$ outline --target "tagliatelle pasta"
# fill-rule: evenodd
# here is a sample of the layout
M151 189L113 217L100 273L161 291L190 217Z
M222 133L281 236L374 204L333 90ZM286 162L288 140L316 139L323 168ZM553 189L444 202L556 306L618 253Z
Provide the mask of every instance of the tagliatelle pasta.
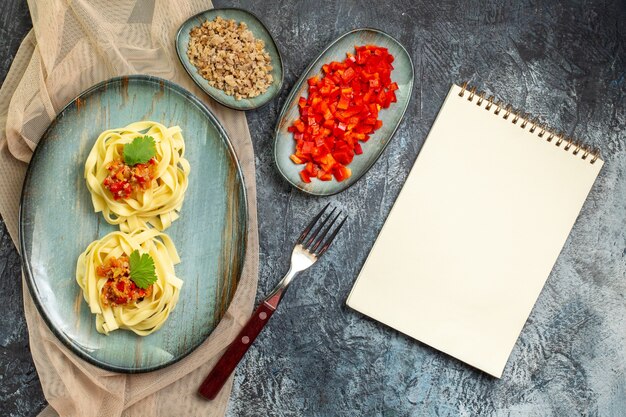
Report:
M188 185L189 163L184 157L185 145L180 126L167 127L159 123L150 121L140 121L122 128L107 130L98 137L86 161L84 175L92 200L95 212L102 212L108 223L119 225L120 230L127 232L150 225L160 230L166 230L177 217L183 203L184 195ZM140 192L129 194L128 198L117 198L103 184L106 178L111 175L111 166L116 163L123 164L124 146L145 135L152 137L156 146L156 154L152 159L150 168L154 174L148 187Z
M84 298L93 314L96 314L96 328L98 332L106 334L119 328L129 330L144 337L160 328L176 305L183 282L175 275L174 265L180 262L175 246L168 236L153 229L140 228L131 233L113 232L91 243L79 257L77 262L76 279L82 290ZM157 279L146 294L139 300L123 305L107 303L103 290L112 280L100 274L104 265L113 260L128 256L136 250L153 258Z

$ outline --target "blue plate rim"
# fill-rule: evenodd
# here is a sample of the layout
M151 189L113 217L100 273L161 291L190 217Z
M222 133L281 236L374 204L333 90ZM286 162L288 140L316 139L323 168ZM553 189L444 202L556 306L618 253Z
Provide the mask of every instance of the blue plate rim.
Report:
M227 7L225 8L211 8L198 13L188 18L182 23L177 32L174 40L176 52L181 65L192 80L203 92L223 106L234 110L243 111L255 110L261 108L269 103L279 94L282 89L284 81L284 68L282 56L279 48L273 36L263 21L257 15L250 11L242 8L234 7ZM204 86L197 82L194 76L184 64L182 53L178 46L180 37L184 28L190 21L203 15L208 12L228 11L229 10L240 11L250 15L258 21L268 34L276 50L280 67L281 76L276 89L275 93L267 97L266 100L255 106L249 106L237 107L230 105L217 96L208 91Z
M313 59L295 83L283 105L278 117L274 132L274 162L280 174L287 182L295 188L307 194L317 196L332 196L340 193L355 185L371 168L380 158L391 142L401 123L411 101L412 92L414 84L415 70L412 58L406 48L395 38L382 30L370 27L361 27L349 31L336 38ZM369 31L378 33L391 39L404 51L409 61L411 72L411 82L410 87L411 93L409 93L407 102L400 116L399 122L389 136L389 140L372 161L352 183L332 192L322 192L303 188L299 184L292 181L283 171L278 161L277 148L281 122L287 110L287 106L294 98L297 91L296 87L302 84L307 74L324 54L343 38L360 31Z
M31 297L40 315L52 333L69 349L80 358L93 365L105 370L126 374L136 374L154 371L167 367L178 362L193 352L211 336L213 330L184 354L158 365L134 368L112 365L98 360L87 354L76 345L71 338L67 337L55 327L39 299L36 295L35 285L30 263L26 254L26 246L24 240L25 229L23 219L27 185L31 177L33 162L38 156L41 146L36 146L27 168L21 192L18 217L18 235L22 270ZM190 92L173 82L158 77L142 74L118 76L100 82L83 91L75 98L67 103L57 114L43 134L38 145L47 138L51 130L73 105L101 89L106 89L108 85L115 83L127 83L133 81L145 81L157 84L161 87L166 86L179 93L188 99L200 109L218 129L234 163L242 184L241 190L245 209L243 227L244 232L241 244L242 255L241 267L238 274L237 283L239 284L243 270L244 262L247 251L248 233L248 200L244 177L235 151L229 136L217 118L207 106ZM235 291L229 303L234 299Z

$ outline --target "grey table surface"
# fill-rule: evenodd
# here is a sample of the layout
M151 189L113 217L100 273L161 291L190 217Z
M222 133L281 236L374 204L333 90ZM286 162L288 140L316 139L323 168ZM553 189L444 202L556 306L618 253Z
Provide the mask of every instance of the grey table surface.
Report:
M287 267L286 249L311 213L330 201L349 211L352 217L336 246L315 269L295 281L283 304L238 368L227 416L470 416L474 415L523 416L626 415L626 109L626 3L622 1L413 1L215 1L216 6L237 6L251 10L267 24L282 52L285 66L285 86L279 97L265 107L247 114L256 154L260 243L260 273L257 299L268 291ZM467 80L601 150L606 163L512 353L502 379L495 379L350 310L345 305L346 297L420 149L450 85ZM416 81L410 107L393 141L373 168L357 185L334 197L316 198L299 193L282 180L273 165L272 136L275 121L290 89L306 66L331 40L350 29L365 26L383 29L404 43L414 60ZM0 411L1 416L28 416L37 414L45 402L29 351L22 302L19 257L2 223L0 229ZM32 24L24 0L4 0L1 13L0 80L4 78L21 40Z

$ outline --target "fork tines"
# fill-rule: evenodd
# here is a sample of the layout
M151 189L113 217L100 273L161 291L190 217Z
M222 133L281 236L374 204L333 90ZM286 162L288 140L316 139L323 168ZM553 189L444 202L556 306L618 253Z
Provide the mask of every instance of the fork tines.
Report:
M336 215L337 207L333 208L328 214L324 215L331 204L329 202L312 220L303 231L296 244L301 244L304 248L316 256L319 257L327 250L343 225L348 217L346 216L336 225L338 220L343 214L340 209Z

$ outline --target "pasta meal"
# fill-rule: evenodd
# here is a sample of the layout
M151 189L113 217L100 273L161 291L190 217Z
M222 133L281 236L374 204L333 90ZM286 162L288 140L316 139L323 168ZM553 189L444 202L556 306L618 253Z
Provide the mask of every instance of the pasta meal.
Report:
M96 315L96 328L99 333L107 334L117 329L127 329L141 336L147 335L159 329L176 306L183 281L175 276L174 265L180 262L175 246L168 236L154 229L139 228L131 233L113 232L90 244L77 260L76 279L82 290L83 296L92 313Z
M150 121L139 121L125 127L104 131L97 139L86 160L84 174L92 199L94 210L102 213L108 223L118 225L122 231L128 232L151 225L161 231L169 227L179 216L188 184L189 163L184 157L185 145L180 126L167 127L159 123Z

